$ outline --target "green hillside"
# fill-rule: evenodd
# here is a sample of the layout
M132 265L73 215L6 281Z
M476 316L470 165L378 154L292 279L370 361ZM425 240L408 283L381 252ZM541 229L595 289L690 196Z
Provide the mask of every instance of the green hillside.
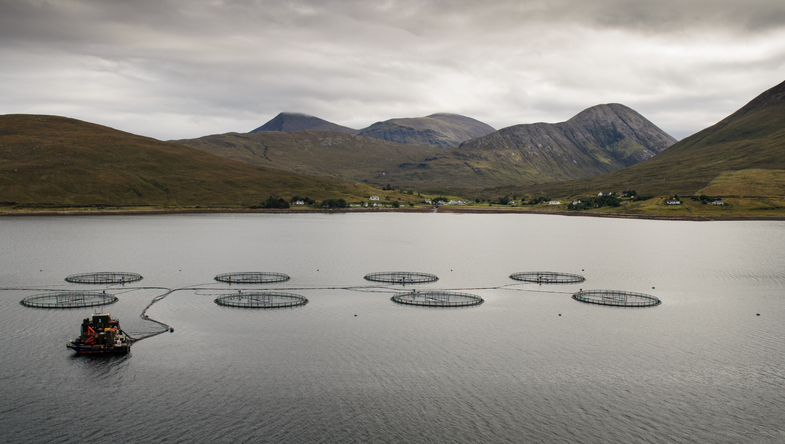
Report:
M502 187L486 191L490 195L509 193L526 194L544 194L558 196L572 196L603 191L617 191L634 189L643 194L660 195L676 194L685 195L705 194L733 196L785 196L785 181L781 180L785 172L785 81L777 86L765 92L736 112L718 123L675 144L649 160L619 171L584 179L528 186Z
M175 206L211 205L224 207L257 205L272 195L282 197L297 195L318 199L331 198L361 199L372 194L379 194L379 190L366 185L326 178L316 178L300 174L238 162L178 144L130 134L102 126L62 117L31 115L0 115L0 202L9 205L48 207L61 206Z

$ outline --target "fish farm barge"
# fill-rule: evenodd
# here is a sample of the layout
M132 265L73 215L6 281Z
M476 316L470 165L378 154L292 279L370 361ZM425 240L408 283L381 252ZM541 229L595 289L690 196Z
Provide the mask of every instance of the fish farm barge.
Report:
M132 340L121 328L117 319L113 319L109 313L101 313L99 314L93 314L88 318L84 319L81 328L80 336L73 340L67 343L67 347L73 350L78 354L95 354L126 353L130 351Z

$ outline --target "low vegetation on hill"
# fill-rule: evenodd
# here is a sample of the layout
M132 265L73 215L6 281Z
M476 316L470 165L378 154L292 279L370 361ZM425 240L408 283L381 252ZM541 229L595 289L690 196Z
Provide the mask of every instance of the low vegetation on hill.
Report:
M227 207L257 205L271 196L285 197L297 194L321 200L326 198L367 199L368 195L380 193L378 188L329 178L320 178L231 160L179 144L159 141L72 119L52 116L0 115L0 201L6 206L41 207L81 206L214 206Z

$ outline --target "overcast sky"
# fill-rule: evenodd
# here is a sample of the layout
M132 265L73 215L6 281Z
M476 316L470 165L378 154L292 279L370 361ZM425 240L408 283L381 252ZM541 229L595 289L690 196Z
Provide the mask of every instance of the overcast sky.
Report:
M282 111L301 112L357 129L393 117L418 117L438 112L458 113L481 120L498 129L515 124L565 121L587 107L603 103L622 103L634 109L679 140L720 120L763 92L785 80L785 0L512 0L506 1L388 0L0 0L0 114L26 113L62 115L164 140L255 129Z

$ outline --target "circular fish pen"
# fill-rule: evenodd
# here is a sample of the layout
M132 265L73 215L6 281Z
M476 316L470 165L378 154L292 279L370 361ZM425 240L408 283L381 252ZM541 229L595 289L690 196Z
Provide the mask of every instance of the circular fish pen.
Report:
M553 272L547 272L540 271L536 272L520 272L514 273L509 277L512 279L527 282L543 284L544 283L580 283L585 281L585 277L576 274Z
M140 274L127 272L94 272L92 273L86 273L74 274L67 277L64 280L70 283L89 284L120 284L136 282L142 280L142 276Z
M647 307L660 305L661 301L657 298L653 296L645 294L633 292L610 290L582 290L572 295L572 299L582 302L599 305L622 307Z
M460 307L477 305L481 304L485 301L481 297L471 294L443 291L415 291L395 294L391 299L394 302L407 305L438 307Z
M107 305L117 302L118 298L116 296L102 292L78 291L66 291L62 292L56 292L33 295L25 298L19 303L25 306L37 308L54 308L58 309L79 308Z
M218 275L213 278L217 281L227 283L251 284L284 282L289 280L290 276L282 273L268 272L233 272L229 273L223 273Z
M215 299L215 303L219 305L232 307L245 308L283 308L299 306L307 304L308 300L303 296L296 294L277 292L250 292L248 293L240 293L221 296Z
M426 283L435 282L438 280L438 276L429 273L409 272L376 272L367 274L363 277L367 280L377 282L404 284Z

